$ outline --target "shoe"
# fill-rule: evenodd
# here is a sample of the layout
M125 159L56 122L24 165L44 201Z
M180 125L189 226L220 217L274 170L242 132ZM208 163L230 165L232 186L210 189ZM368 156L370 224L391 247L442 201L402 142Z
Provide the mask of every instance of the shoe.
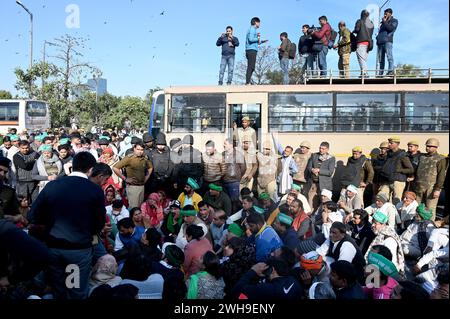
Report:
M219 82L218 85L221 86L224 84L221 82Z
M226 85L231 85L231 82L227 82Z

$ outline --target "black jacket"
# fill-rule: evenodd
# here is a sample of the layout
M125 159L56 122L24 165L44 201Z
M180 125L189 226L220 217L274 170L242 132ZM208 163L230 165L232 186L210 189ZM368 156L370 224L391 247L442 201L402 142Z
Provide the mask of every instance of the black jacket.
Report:
M372 39L374 28L373 22L368 18L364 20L361 19L357 20L353 33L356 34L356 41L357 43L364 42L372 40ZM366 27L365 29L363 23L366 23Z
M360 284L359 283L355 283L355 284L349 287L343 288L339 290L335 289L334 290L336 294L336 299L339 300L344 300L363 299L367 299L367 297L364 292Z
M204 171L204 164L201 152L193 147L190 146L185 148L181 148L177 153L173 152L172 151L171 156L173 156L172 161L175 165L174 174L173 178L175 182L182 184L186 183L187 179L190 177L194 178L198 183L201 187L201 183Z
M355 242L361 250L361 251L364 256L366 252L371 243L375 237L376 237L371 228L371 223L367 222L360 231L357 226L357 225L350 221L349 225L351 228L352 233L351 236L355 241Z
M314 40L308 35L304 35L300 37L298 45L298 50L300 55L308 53L311 53L311 49L313 44L314 44Z
M93 235L97 234L104 228L106 212L104 204L104 194L101 188L86 178L75 176L67 176L48 183L33 203L28 216L31 223L39 225L44 225L46 229L46 241L48 246L53 248L68 249L83 249L92 247Z
M245 295L248 299L257 300L298 300L301 298L303 291L302 287L298 281L293 277L289 276L276 278L270 281L267 281L263 283L252 284L258 277L255 271L250 270L243 275L232 291L232 295L237 299L241 294Z
M166 147L163 152L159 152L156 148L151 153L152 161L153 165L153 169L151 178L163 183L171 178L174 168L173 164L170 160L170 151L168 147Z

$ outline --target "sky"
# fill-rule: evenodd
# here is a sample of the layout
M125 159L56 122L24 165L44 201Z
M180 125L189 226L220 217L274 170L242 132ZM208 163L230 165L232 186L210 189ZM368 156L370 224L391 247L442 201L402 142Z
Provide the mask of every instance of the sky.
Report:
M305 0L168 0L164 1L144 0L22 0L23 4L34 14L34 40L33 61L40 61L43 57L43 44L65 34L89 38L83 59L101 69L108 82L108 91L115 95L123 96L128 95L144 97L150 88L182 85L213 85L217 84L221 50L214 44L227 25L233 25L235 35L242 43L237 49L236 60L243 60L245 52L245 38L252 16L258 16L261 20L260 34L273 47L280 45L279 34L285 30L293 41L298 42L301 26L306 23L318 25L318 17L325 14L335 30L341 19L352 29L362 10L366 8L373 13L385 0L323 0L319 1ZM391 0L387 6L392 8L399 24L394 41L394 63L409 63L425 68L449 68L449 0ZM14 69L18 67L27 68L29 63L29 15L13 0L0 0L0 89L16 93ZM338 56L335 50L328 53L328 68L337 69ZM369 54L369 69L375 69L375 50ZM358 69L356 55L352 54L350 69ZM54 48L47 46L47 56L54 54Z

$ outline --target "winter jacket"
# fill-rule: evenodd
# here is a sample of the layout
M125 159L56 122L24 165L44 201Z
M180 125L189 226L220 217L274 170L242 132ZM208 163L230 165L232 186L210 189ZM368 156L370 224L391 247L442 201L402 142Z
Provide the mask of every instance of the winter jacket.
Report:
M385 163L382 168L380 173L384 180L386 180L390 183L393 183L395 181L406 182L407 176L414 173L414 169L411 163L404 150L399 149L395 152L390 150L388 153L387 159Z
M151 155L152 157L153 169L151 178L159 181L163 183L171 178L174 168L173 164L170 159L170 151L167 146L162 153L156 149L152 150Z
M300 37L298 45L298 50L300 55L303 55L311 52L311 49L314 42L311 37L312 36L306 35L304 35Z
M228 217L232 214L232 206L230 197L224 192L222 191L217 198L211 196L209 191L203 196L203 201L214 207L216 209L220 209L224 210Z
M224 164L224 171L223 180L225 183L236 182L240 182L243 175L245 174L246 168L244 157L243 153L235 148L232 152L224 152L222 153Z
M247 33L246 40L246 50L251 50L258 51L259 40L257 35L258 31L256 27L255 26L251 26Z
M358 43L365 42L369 42L372 38L373 33L374 29L374 25L372 21L368 18L367 18L363 20L361 19L357 20L353 33L356 34L356 42ZM364 23L366 27L364 29L363 23Z
M16 169L17 181L20 182L30 182L34 181L32 176L32 172L35 162L39 158L39 154L33 151L32 151L25 155L19 152L13 156L13 162Z
M229 45L230 41L229 42L227 35L222 35L224 36L219 37L216 43L217 46L222 46L222 56L234 56L235 54L235 48L239 46L239 41L237 37L233 36L231 43L232 43L232 46Z
M244 274L236 285L232 292L234 299L241 298L256 300L299 300L303 294L302 287L298 281L294 277L288 276L278 277L263 283L253 284L258 277L255 271L251 269L248 272Z
M329 23L324 24L319 31L313 33L312 36L317 39L321 41L324 44L322 45L328 46L328 43L331 36L331 27Z
M360 158L356 159L349 157L346 165L344 174L340 178L342 188L346 188L349 185L353 185L359 187L360 183L363 182L366 184L371 184L373 180L374 175L374 171L371 162L363 154Z
M224 174L225 168L225 164L222 157L219 153L215 152L212 156L205 153L202 154L204 165L204 181L208 183L219 181L221 180Z
M174 175L174 179L179 183L184 184L187 180L190 177L194 178L199 184L201 187L204 171L204 165L201 152L197 149L193 148L191 145L185 148L181 148L178 152L170 154L177 158L173 158L172 160L175 164Z
M333 184L332 179L335 169L335 157L330 155L327 156L326 160L320 160L321 156L320 153L314 153L309 160L308 163L306 173L307 171L307 180L310 182L318 182L320 190L326 189L332 191L333 189ZM314 168L320 168L319 176L316 176L310 171Z
M386 21L382 21L377 37L377 45L382 45L388 42L393 42L393 40L394 34L398 26L398 20L393 17L390 18L390 19Z
M340 289L335 289L336 297L337 300L344 300L363 299L367 299L367 297L364 292L363 289L360 284L356 282L356 283L349 287L347 287Z

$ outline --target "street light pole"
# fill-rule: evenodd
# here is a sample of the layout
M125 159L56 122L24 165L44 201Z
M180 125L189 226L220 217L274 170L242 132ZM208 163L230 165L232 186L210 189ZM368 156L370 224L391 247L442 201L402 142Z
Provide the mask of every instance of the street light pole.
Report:
M47 44L51 46L55 46L55 44L51 42L49 42L45 40L44 39L43 52L43 62L45 66L46 60L46 46ZM42 76L42 89L43 89L45 82L44 78Z
M378 26L378 32L379 34L381 20L380 19L382 9L386 4L390 2L390 0L386 0L380 8L379 6L378 19L379 17ZM380 59L378 52L378 50L377 49L376 58L376 75L378 75L380 71L379 63L380 63L379 59Z
M29 52L30 58L30 66L29 64L30 71L31 71L33 64L33 15L25 5L23 5L21 1L17 0L16 0L16 4L17 4L20 6L29 14L30 18L30 54ZM30 82L30 94L31 96L32 81L31 79Z

